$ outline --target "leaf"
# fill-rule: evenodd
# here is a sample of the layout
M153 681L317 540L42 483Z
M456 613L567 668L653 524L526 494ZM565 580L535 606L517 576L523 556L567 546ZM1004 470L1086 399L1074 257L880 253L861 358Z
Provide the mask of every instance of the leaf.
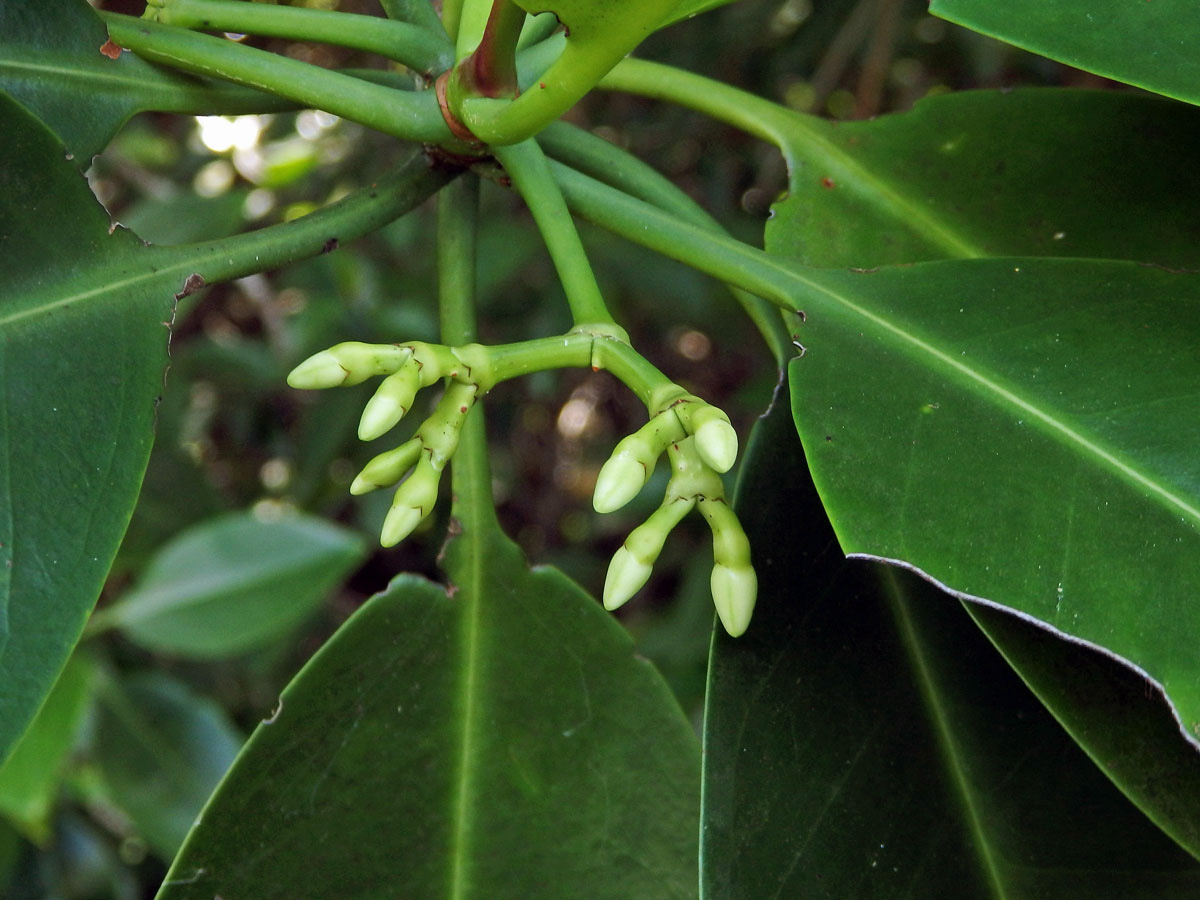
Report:
M496 531L453 538L448 549L449 590L405 574L356 612L284 691L274 716L258 728L178 857L159 895L164 900L211 896L286 897L528 898L546 894L575 898L671 898L695 896L698 746L690 727L658 675L634 655L628 635L593 601L555 569L528 570L514 545Z
M152 273L143 260L151 256L128 231L109 232L109 220L53 136L6 97L0 98L0 236L6 252L0 278L0 574L0 624L7 606L8 640L0 654L0 759L5 758L63 667L104 580L132 508L151 443L155 397L161 389L173 295L179 289L178 272Z
M50 820L65 762L91 698L92 666L88 660L77 655L71 658L30 727L0 771L0 810L31 842L44 843L50 836Z
M749 439L735 503L753 544L761 591L753 623L740 639L715 636L705 730L705 778L702 840L703 896L730 900L772 897L932 897L967 900L983 898L1187 898L1200 887L1200 867L1158 831L1093 767L980 635L956 603L909 574L841 556L807 471L785 404L778 401ZM1066 662L1093 653L1049 637ZM1124 698L1134 706L1154 706L1138 688Z
M1121 0L1074 0L1050 4L1033 0L1012 0L1001 5L987 0L931 0L930 12L953 22L1076 67L1193 103L1200 102L1200 61L1193 50L1200 39L1200 24L1192 0L1141 0L1132 3Z
M258 519L252 514L233 514L214 518L185 531L156 554L133 589L117 603L96 614L94 625L119 628L132 640L154 651L200 658L226 656L244 652L282 638L308 618L365 555L365 543L359 535L313 517L293 515L275 521Z
M1080 256L1147 261L1170 266L1200 266L1200 222L1191 199L1200 194L1200 152L1193 137L1200 127L1200 111L1157 98L1127 93L1029 88L1010 92L967 92L926 98L909 111L862 122L832 122L772 109L791 171L787 198L775 204L766 232L770 252L822 267L871 266L962 256Z
M413 209L448 180L448 175L428 167L419 155L346 198L300 219L229 239L167 248L146 246L125 229L113 228L55 137L9 98L0 96L0 221L7 263L0 272L0 555L0 643L6 614L8 641L0 651L0 759L4 759L45 696L79 636L129 519L150 448L156 398L161 389L174 299L200 287L324 252L332 235L347 242Z
M106 681L102 686L94 750L112 799L133 819L150 846L167 860L174 855L208 798L237 753L243 741L218 705L194 694L182 684L160 674L145 673L117 681Z
M1126 262L1017 259L928 263L868 273L820 273L804 334L810 353L790 364L793 410L817 485L843 549L849 554L900 561L966 597L1020 611L1056 631L1105 649L1134 664L1165 688L1190 739L1200 734L1200 681L1194 648L1200 628L1194 560L1200 548L1200 479L1196 478L1194 422L1200 421L1200 357L1195 353L1200 287L1196 276Z
M107 29L85 0L39 0L35 3L0 3L0 89L10 94L57 134L76 164L84 168L133 114L149 110L211 114L270 111L291 105L258 92L210 82L158 68L126 51L115 60L100 52L108 38Z
M1089 649L1058 639L1055 635L1020 618L986 606L967 605L968 612L1024 680L1086 752L1145 814L1195 856L1200 857L1200 763L1193 747L1179 737L1178 723L1168 703L1163 702L1160 691L1139 673Z

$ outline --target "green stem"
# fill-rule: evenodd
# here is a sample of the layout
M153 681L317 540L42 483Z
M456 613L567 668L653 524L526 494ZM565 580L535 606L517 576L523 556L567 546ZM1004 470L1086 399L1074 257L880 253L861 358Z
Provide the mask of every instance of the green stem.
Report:
M247 234L194 244L148 248L147 252L155 254L158 270L177 270L182 287L186 279L192 289L266 270L335 249L338 245L369 233L415 208L445 185L454 176L444 171L432 168L423 154L417 154L405 164L368 187L359 190L331 205L295 220L267 227Z
M609 371L638 397L652 414L658 412L664 396L684 393L678 386L624 341L610 337L572 331L567 335L535 339L512 344L496 345L487 348L491 376L496 383L536 372L564 368L580 368L589 367Z
M494 0L480 43L456 68L454 82L456 90L464 90L476 96L497 97L512 97L517 92L516 47L527 17L525 12L511 0Z
M612 69L597 86L675 103L708 115L778 147L784 156L790 172L796 172L803 160L817 165L839 184L856 186L857 193L886 214L921 231L951 258L975 258L987 256L985 251L957 233L953 227L901 192L870 168L863 165L829 138L827 124L816 118L791 111L768 100L714 80L669 66L628 57Z
M432 91L411 93L388 88L220 38L124 16L104 14L111 40L147 59L176 68L253 87L350 119L402 139L432 143L467 150L451 136Z
M538 135L538 142L549 155L579 171L715 234L726 234L721 225L682 190L650 166L605 140L564 122L555 122ZM730 290L759 330L777 362L782 365L792 354L793 350L790 338L777 310L761 298L731 285Z
M452 32L455 38L456 58L461 60L471 53L478 45L482 38L493 7L494 0L459 0L457 32ZM443 19L445 19L446 10L449 4L443 7Z
M518 144L492 148L496 158L504 167L514 186L524 199L544 240L564 289L575 325L615 324L605 304L569 210L550 171L548 161L534 140L528 140Z
M796 311L797 296L825 290L817 281L806 278L794 265L734 239L696 226L651 205L607 186L560 163L551 162L550 167L570 207L580 215L600 226L727 283L738 286L788 311Z
M429 33L449 39L442 22L437 15L430 0L380 0L380 4L388 18L415 25Z
M437 248L440 328L442 341L448 345L463 345L476 340L475 300L477 213L479 189L478 178L461 178L439 194L436 238Z
M607 73L597 86L603 89L620 91L669 102L696 110L783 149L796 124L797 115L766 99L715 80L666 65L627 57Z
M444 29L452 40L457 42L462 15L463 0L442 0L441 21Z
M445 35L426 31L414 25L372 16L231 0L150 0L149 8L157 8L153 20L166 25L320 42L358 49L400 62L417 71L429 74L439 73L453 64L453 49Z
M477 178L462 178L442 191L439 196L436 238L437 254L439 310L442 340L448 344L466 344L476 340L475 308L479 183ZM453 515L473 534L497 525L491 486L483 411L480 403L476 403L463 423L452 464Z

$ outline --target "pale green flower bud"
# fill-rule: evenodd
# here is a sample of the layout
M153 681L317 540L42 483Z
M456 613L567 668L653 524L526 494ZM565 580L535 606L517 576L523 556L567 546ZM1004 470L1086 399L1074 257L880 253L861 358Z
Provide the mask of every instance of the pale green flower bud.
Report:
M593 497L593 507L599 513L612 512L622 507L637 495L649 477L650 471L645 463L630 453L617 453L606 461L598 474Z
M713 567L710 583L715 607L718 615L726 631L733 637L737 637L744 633L749 625L756 600L757 590L757 579L753 568L747 565L734 568L718 563Z
M409 535L425 517L431 513L436 502L441 473L424 458L420 458L410 475L397 490L381 531L381 545L385 547L394 546Z
M757 595L757 578L751 564L749 541L735 513L722 499L701 499L698 505L709 525L713 535L714 566L711 578L712 595L717 612L727 632L735 637L743 633L748 626Z
M676 405L675 410L687 432L694 436L696 449L704 463L719 473L727 472L736 460L738 449L738 439L727 415L720 409L697 399L693 398L687 402Z
M351 484L349 492L353 495L362 495L377 489L395 484L416 463L421 451L420 439L414 438L397 447L377 456L367 463Z
M711 418L699 425L694 434L696 449L703 460L713 469L719 473L727 472L735 463L738 451L738 436L728 420L721 412L722 418Z
M343 367L337 357L326 349L306 359L292 370L287 377L287 383L293 388L309 390L338 386L344 384L349 376L349 372Z
M615 552L608 569L603 592L603 605L609 611L615 610L632 598L645 584L652 572L652 565L639 560L623 545Z
M606 513L619 509L635 497L652 474L657 460L669 445L687 437L678 418L669 411L655 416L635 432L620 441L598 475L593 497L593 506L597 512Z
M613 610L625 603L644 586L670 532L695 504L695 499L667 498L662 505L641 525L632 531L621 548L614 554L606 579L603 598L606 609Z
M287 380L290 386L301 389L318 389L331 387L356 385L374 376L390 374L397 371L412 355L411 348L395 345L375 345L358 342L344 342L314 355L293 369Z
M358 430L359 440L369 441L381 436L397 424L410 409L420 386L420 369L410 361L384 380L364 408Z

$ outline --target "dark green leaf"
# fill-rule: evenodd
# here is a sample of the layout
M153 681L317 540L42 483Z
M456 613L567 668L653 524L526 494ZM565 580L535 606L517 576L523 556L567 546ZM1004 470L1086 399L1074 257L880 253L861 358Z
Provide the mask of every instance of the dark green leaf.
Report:
M13 96L59 136L71 157L84 169L131 115L146 110L205 113L261 112L286 107L286 102L257 92L225 85L219 86L154 66L128 52L115 59L100 53L108 38L105 26L85 0L38 0L34 3L0 2L0 90Z
M151 443L155 398L162 386L173 291L179 290L179 273L154 275L143 261L150 255L128 231L109 232L109 220L53 136L6 97L0 99L0 238L5 262L0 274L0 568L0 623L6 604L10 638L0 654L0 758L4 758L58 675L98 594L131 511Z
M190 692L184 685L159 674L146 674L102 684L95 742L96 756L112 799L132 818L151 847L168 860L174 855L216 785L236 755L243 742L219 706Z
M1007 42L1085 70L1194 103L1200 103L1200 59L1194 50L1200 41L1200 20L1193 0L1062 0L1050 4L1040 0L1007 0L1002 4L989 0L932 0L929 12Z
M0 642L7 614L8 641L0 649L0 760L5 758L61 669L98 594L132 510L151 443L155 398L162 388L168 332L176 294L322 252L332 236L348 241L405 213L436 191L451 176L431 168L418 156L358 192L306 217L232 239L170 248L148 247L124 229L110 230L109 221L55 137L12 100L0 96L0 236L6 263L0 271L0 572Z
M714 646L707 713L703 826L704 896L729 900L771 897L856 898L1089 898L1188 898L1200 888L1200 867L1155 828L1095 769L980 635L955 601L905 573L843 557L823 513L782 402L754 430L735 502L752 541L760 583L759 606L747 634L735 640L719 633ZM1069 655L1087 651L1050 639ZM1127 701L1154 706L1137 691Z
M1180 738L1177 719L1157 688L1137 672L1087 648L1061 640L1052 633L1022 619L987 606L968 604L967 611L1064 727L1137 806L1183 846L1200 858L1200 761L1193 747Z
M1200 631L1195 560L1200 549L1200 482L1195 464L1196 422L1200 420L1199 277L1126 262L1019 259L931 263L867 273L821 273L805 329L808 354L790 365L794 412L815 479L843 549L851 554L903 561L959 593L1021 611L1058 632L1095 644L1133 663L1164 686L1190 739L1200 735L1200 662L1193 651Z
M50 835L50 821L65 760L73 745L77 731L91 696L92 665L84 658L77 655L71 658L33 722L0 771L0 811L31 840L43 843Z
M139 582L116 604L96 614L96 625L119 628L132 640L159 652L197 657L234 655L281 638L309 617L334 587L363 559L366 543L356 534L316 518L294 515L274 521L261 519L251 514L233 514L213 519L187 530L161 550L149 563Z
M822 267L869 266L963 256L1045 256L1131 259L1173 266L1200 266L1200 222L1192 199L1200 195L1200 151L1194 137L1200 127L1200 111L1158 98L1118 92L1028 89L1009 92L968 92L924 99L910 111L863 122L832 122L780 111L777 118L791 170L788 197L776 205L767 229L770 251Z
M599 606L556 570L528 570L514 545L491 531L480 539L460 536L449 547L450 590L404 575L357 612L284 691L277 712L256 731L177 860L160 895L165 900L220 896L287 897L525 898L552 895L575 898L671 898L695 896L698 744L663 681L633 654L629 638Z

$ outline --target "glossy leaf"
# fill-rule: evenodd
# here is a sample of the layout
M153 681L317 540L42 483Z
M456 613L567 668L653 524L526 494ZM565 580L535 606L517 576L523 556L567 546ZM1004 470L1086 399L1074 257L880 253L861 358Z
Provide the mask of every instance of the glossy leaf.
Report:
M703 896L731 900L769 897L940 898L964 900L983 898L1187 898L1200 889L1200 867L1152 825L1098 772L986 642L955 601L906 573L842 556L810 479L785 403L778 402L749 440L735 504L753 542L761 596L748 633L735 640L717 633L712 655L707 709L703 825ZM1090 652L1051 638L1049 650L1067 665ZM1121 696L1134 708L1157 706L1138 689ZM1197 781L1195 758L1173 775Z
M165 858L171 858L190 829L200 810L239 750L242 740L220 707L165 676L150 673L103 683L93 748L111 798L131 817L150 846Z
M332 236L346 242L407 212L439 188L450 177L415 158L360 191L303 218L234 238L169 248L149 247L110 222L54 136L12 100L0 95L0 208L6 264L0 272L0 493L0 641L6 614L8 641L0 650L0 760L6 757L60 671L99 592L132 509L150 448L156 399L162 387L168 337L175 299L199 287L324 252Z
M1200 858L1200 761L1193 746L1180 738L1177 719L1157 688L1137 672L1087 648L1067 642L1027 621L990 607L967 604L969 614L1051 712L1097 764L1146 815L1196 857Z
M159 896L165 900L220 896L293 897L528 898L546 893L575 898L671 898L695 896L698 745L684 716L654 670L633 655L629 637L602 609L555 569L528 569L513 544L494 531L454 538L448 548L449 590L406 574L356 613L285 690L275 714L258 729L179 855Z
M1200 267L1200 221L1190 200L1200 194L1200 149L1193 138L1200 125L1200 110L1152 97L1128 93L1027 88L1010 92L977 91L926 98L909 111L862 122L834 122L779 111L777 128L790 162L789 190L766 227L772 253L794 257L810 265L863 267L962 256L1042 256L1129 259L1182 267Z
M117 602L96 615L94 624L118 628L133 641L158 652L203 658L237 654L281 638L308 618L365 555L365 541L358 535L317 518L295 515L276 520L262 520L251 514L233 514L206 521L179 535L151 559L138 583Z
M50 822L65 762L91 698L92 664L77 654L68 663L30 727L0 771L0 812L32 841L44 843L50 836Z
M1195 351L1200 313L1200 283L1195 276L1131 263L1018 259L920 264L868 273L822 273L804 329L810 353L790 364L794 414L817 484L845 552L901 561L965 596L1017 610L1065 635L1095 644L1135 664L1164 686L1190 738L1200 735L1200 680L1193 648L1200 630L1195 559L1200 549L1200 490L1191 423L1200 420L1200 357Z
M155 398L161 389L173 295L179 288L179 273L154 274L142 261L149 255L132 234L121 229L109 234L109 220L52 135L7 98L0 97L0 202L5 262L0 274L0 566L0 623L6 604L9 636L0 658L0 759L4 758L58 675L98 594L131 511L151 443Z
M39 0L35 3L0 3L0 89L14 97L56 133L78 165L84 168L133 114L147 110L211 114L268 111L288 104L254 91L211 83L157 67L127 52L114 59L100 52L108 39L106 27L85 0Z
M932 0L929 11L936 15L1023 48L1085 70L1194 103L1200 103L1200 61L1193 50L1200 39L1200 22L1192 0L1141 0L1132 3L1121 0L1072 0L1050 4L1036 0L1011 0L1002 4L981 0Z

